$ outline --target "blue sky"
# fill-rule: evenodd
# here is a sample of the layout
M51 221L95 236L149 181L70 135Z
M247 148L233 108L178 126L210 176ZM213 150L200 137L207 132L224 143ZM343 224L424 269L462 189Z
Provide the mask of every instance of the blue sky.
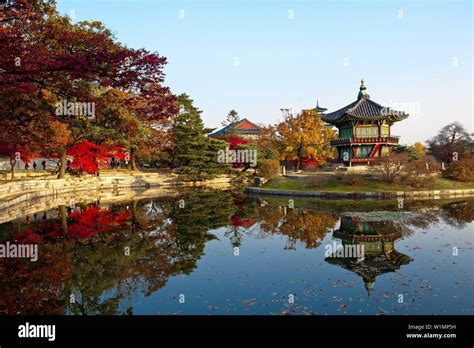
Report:
M226 0L58 0L60 12L73 14L75 20L92 19L101 21L114 32L118 40L130 47L138 48L143 47L167 57L166 83L177 94L185 92L191 96L203 113L205 124L210 127L219 127L229 110L236 109L240 115L258 123L275 123L282 119L280 108L291 107L297 112L303 108L314 107L318 98L321 106L334 111L355 100L363 77L372 100L411 113L411 117L395 126L393 132L402 136L401 143L424 141L449 122L460 121L470 130L474 131L472 70L474 65L472 52L473 32L473 4L471 0L405 1L382 1L354 0L350 1Z

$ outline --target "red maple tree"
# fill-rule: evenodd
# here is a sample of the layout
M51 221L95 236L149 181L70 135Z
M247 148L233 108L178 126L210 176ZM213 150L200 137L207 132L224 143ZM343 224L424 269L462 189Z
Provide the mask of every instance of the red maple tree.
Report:
M82 141L71 146L67 150L67 156L73 157L73 161L69 165L70 168L78 170L80 172L86 172L90 174L94 174L98 171L100 166L108 166L108 162L110 155L109 149L102 146L96 145L89 141Z
M232 137L225 140L229 143L229 147L231 150L235 150L237 149L239 145L247 144L248 142L248 140L240 138L241 137Z

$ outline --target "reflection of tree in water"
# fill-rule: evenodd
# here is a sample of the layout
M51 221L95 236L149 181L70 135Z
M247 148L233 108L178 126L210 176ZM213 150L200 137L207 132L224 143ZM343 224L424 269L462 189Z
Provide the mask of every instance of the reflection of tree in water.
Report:
M227 226L234 210L231 195L227 192L201 192L188 194L175 199L155 200L150 214L150 201L128 203L128 209L123 205L103 209L93 206L76 208L74 212L67 214L67 208L59 207L58 218L30 225L25 235L31 238L39 237L42 241L40 258L36 264L28 260L8 259L0 267L5 268L1 282L6 284L1 288L17 292L17 296L9 296L0 306L5 313L62 313L66 307L68 312L76 314L117 314L120 300L134 297L139 290L148 295L165 286L169 277L181 273L191 274L204 251L205 243L214 238L208 231L216 228ZM18 293L17 289L31 289L31 295ZM56 278L44 274L47 270L53 272ZM71 293L75 298L75 304L69 303ZM46 287L51 300L42 291ZM60 261L55 258L58 253L62 253ZM7 267L10 263L20 263L14 266ZM127 313L133 312L133 308L128 308ZM180 207L182 199L185 207ZM48 267L41 268L47 262ZM38 301L39 296L45 301ZM131 252L126 255L127 248ZM19 279L16 283L11 279Z
M461 202L455 202L448 204L443 207L443 212L442 216L444 220L448 224L454 227L459 228L463 228L469 223L474 221L474 201L463 201Z
M94 299L108 289L114 289L114 295L108 298L116 305L99 309L104 310L109 310L116 307L121 298L134 296L137 291L142 291L147 296L165 286L170 276L183 273L189 275L196 267L197 262L203 254L206 242L214 238L208 231L227 225L232 211L232 203L229 193L223 192L216 194L212 192L189 193L176 199L154 200L153 214L149 213L150 202L132 202L131 207L133 214L128 230L121 229L119 238L114 248L109 247L113 240L108 240L107 248L118 251L116 255L110 250L110 262L101 257L107 250L100 251L95 254L99 257L104 270L110 274L110 282L104 281L108 278L94 279L94 275L90 273L91 285L85 292ZM97 272L97 267L93 261L93 256L83 256L80 260L90 261L90 272ZM130 256L124 257L122 252L126 246L130 247ZM104 284L101 288L93 288L95 280ZM132 313L133 308L127 310ZM79 272L82 276L85 272Z
M335 227L335 218L330 211L317 211L306 209L297 209L268 205L257 205L256 201L226 192L188 192L181 197L136 201L104 208L94 206L78 207L68 214L66 206L59 207L56 214L48 213L48 219L39 219L22 227L17 224L6 224L1 228L7 233L17 233L10 239L20 242L39 243L40 256L37 262L33 263L26 259L0 259L0 287L2 291L0 298L0 313L45 314L59 314L65 311L76 314L120 314L119 303L124 299L131 299L141 291L147 296L165 286L169 278L178 274L190 274L203 254L207 242L215 237L208 231L227 226L226 234L235 246L240 245L241 238L255 222L259 222L259 231L263 237L267 234L283 234L289 237L287 248L295 248L298 240L308 248L318 248L327 231ZM474 219L473 205L468 202L449 203L440 211L420 205L414 210L421 213L415 218L407 221L383 222L371 222L362 234L352 233L352 242L362 242L360 238L374 238L366 232L373 228L382 253L366 259L362 264L353 264L354 260L346 260L343 266L350 268L365 278L368 288L372 287L377 275L398 268L408 259L395 250L393 243L398 237L389 235L392 230L404 236L413 227L429 226L439 216L448 223L454 223L459 226ZM75 304L70 303L70 294L75 296ZM354 229L345 225L339 231ZM133 313L133 308L128 308L125 313ZM125 253L126 247L131 251L128 257Z
M443 222L450 226L459 229L465 228L467 224L474 221L474 200L467 200L465 201L457 201L446 203L441 205L435 201L415 201L410 203L409 207L409 211L418 213L415 217L398 222L398 226L407 234L412 233L414 228L421 229L427 229L431 226L438 223Z
M70 258L61 245L53 245L39 245L38 250L39 256L37 262L32 262L28 259L10 258L2 258L0 261L0 287L1 291L0 300L0 314L17 315L28 314L33 315L56 314L61 314L64 312L66 297L65 286L70 281L71 273L71 263Z
M314 211L306 209L289 209L285 207L267 205L261 208L259 213L260 223L260 227L264 232L272 234L282 234L288 236L288 242L285 249L295 249L298 241L304 244L306 248L315 248L319 247L329 229L333 229L336 223L334 217L330 212L318 211Z
M258 214L256 201L252 199L247 198L242 194L236 193L232 195L234 212L230 219L230 225L228 226L224 235L229 238L233 247L239 247L241 244L243 239L244 233L249 233L250 228L255 225Z
M173 242L176 246L177 251L176 260L184 273L189 274L196 267L196 263L203 254L206 242L216 237L208 231L229 225L229 221L234 209L230 192L222 191L211 191L209 192L199 192L192 194L187 194L180 197L186 203L184 208L179 208L179 202L175 203L168 215L173 222L174 236Z

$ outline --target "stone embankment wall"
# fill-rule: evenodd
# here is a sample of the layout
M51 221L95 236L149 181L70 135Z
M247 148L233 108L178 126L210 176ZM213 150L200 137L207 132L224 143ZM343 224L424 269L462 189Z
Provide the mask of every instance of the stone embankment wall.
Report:
M226 175L219 176L212 180L205 181L183 182L178 175L169 173L122 173L102 175L99 176L89 175L78 177L70 177L63 179L33 179L25 181L18 181L0 184L0 211L10 206L29 200L40 197L49 196L57 196L66 193L79 193L87 195L92 194L93 191L99 192L101 190L116 190L120 188L145 188L156 187L165 188L202 186L218 188L226 188L230 186L231 182L231 177Z
M253 187L247 187L246 192L253 194L286 196L305 197L330 198L363 198L386 199L395 199L399 198L416 199L434 199L456 197L470 197L474 196L474 189L442 190L411 191L387 192L340 192L318 191L283 190L268 189Z

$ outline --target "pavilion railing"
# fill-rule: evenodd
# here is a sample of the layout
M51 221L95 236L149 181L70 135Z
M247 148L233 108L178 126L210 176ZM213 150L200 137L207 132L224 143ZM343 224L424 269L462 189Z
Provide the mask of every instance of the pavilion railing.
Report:
M374 137L348 137L331 140L331 145L355 144L370 144L381 143L398 144L399 142L399 138L401 137L395 136L378 136Z

